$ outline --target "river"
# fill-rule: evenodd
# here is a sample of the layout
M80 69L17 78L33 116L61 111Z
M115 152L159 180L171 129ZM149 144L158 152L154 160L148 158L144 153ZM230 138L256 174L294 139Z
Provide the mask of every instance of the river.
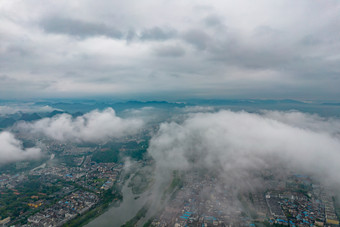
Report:
M140 209L144 206L148 199L147 193L149 192L147 191L137 196L140 196L136 199L137 195L134 195L128 185L131 178L127 181L126 181L122 189L123 199L119 207L111 207L104 213L87 224L86 227L110 226L114 227L118 227L122 225L126 222L134 217Z

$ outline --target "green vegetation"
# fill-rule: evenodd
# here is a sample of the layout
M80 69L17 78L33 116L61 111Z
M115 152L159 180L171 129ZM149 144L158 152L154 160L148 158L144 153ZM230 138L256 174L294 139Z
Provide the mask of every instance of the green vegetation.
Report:
M254 200L253 199L252 193L249 192L249 200L250 200L252 204L254 204Z
M98 163L118 162L119 158L119 151L117 150L109 150L105 151L98 151L94 153L92 157L92 161L94 161Z
M142 226L145 227L150 227L154 219L155 218L151 218Z
M245 212L249 214L251 218L255 219L258 218L257 212L253 208L249 207L248 202L247 202L245 197L243 195L239 194L237 195L239 196L237 196L242 205L243 208ZM247 216L249 215L245 215L243 216Z
M181 188L183 186L183 182L181 178L181 176L179 172L180 171L173 171L173 179L168 189L168 192L173 192L173 191L176 187Z
M254 222L255 226L258 227L266 227L279 226L277 227L283 226L287 226L285 225L275 223L271 224L267 221L263 222Z
M17 185L15 189L4 189L1 191L0 202L0 219L7 217L17 217L21 215L26 212L33 212L37 210L40 205L39 199L40 200L51 202L52 198L47 196L61 190L61 186L58 180L52 184L42 184L42 183L38 176L29 176L28 179L19 185ZM27 204L34 204L36 203L37 207L31 207Z
M169 194L174 193L176 188L180 188L183 187L183 183L182 178L179 172L180 171L173 171L172 181L171 182L167 189L166 188L163 194L162 199L163 200L165 199L167 194Z
M92 155L92 160L98 163L107 162L117 162L122 161L125 157L129 157L133 159L134 160L143 160L147 151L147 141L145 141L138 143L134 141L128 141L130 142L122 143L109 143L104 146L102 150L94 152L93 157Z
M84 155L64 155L62 156L58 156L58 160L62 163L65 163L67 166L72 167L76 167L78 166L78 162L76 161L77 157L78 159Z
M93 209L92 209L85 214L83 215L79 215L74 219L62 226L72 227L81 226L86 224L92 219L100 215L103 211L104 210L100 208L102 207L97 207Z
M138 222L138 221L144 217L145 217L146 214L150 206L149 204L145 204L137 213L134 217L123 225L121 226L124 227L134 227Z
M334 206L336 214L338 217L339 220L340 214L340 201L338 196L333 196L335 197L331 197L333 198Z
M23 173L21 172L27 171L39 166L45 162L46 162L48 158L46 157L38 160L24 161L21 162L11 163L4 165L0 166L0 173L9 174L13 175L19 173Z

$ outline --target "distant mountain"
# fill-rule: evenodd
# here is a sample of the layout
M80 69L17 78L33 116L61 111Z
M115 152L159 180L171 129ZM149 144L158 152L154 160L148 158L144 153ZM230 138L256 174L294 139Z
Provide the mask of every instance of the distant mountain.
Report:
M189 102L190 104L199 105L205 104L206 105L259 105L259 104L263 105L267 105L286 104L306 104L303 102L299 102L301 101L287 99L281 100L269 100L263 99L265 100L259 99L232 99L220 100L213 99L209 100L190 100Z
M46 117L52 117L56 115L66 113L63 111L55 110L51 112L46 115Z
M36 113L29 114L27 113L23 113L19 120L28 121L32 121L41 119L42 117Z
M119 111L127 109L139 108L148 107L163 108L167 109L168 108L179 107L183 107L186 105L182 103L173 103L165 101L148 101L144 102L138 101L127 101L129 102L111 104L113 105L112 106L115 110Z
M110 105L103 103L71 103L63 102L59 102L57 103L53 103L47 104L50 106L54 108L63 110L70 113L83 112L88 112L95 109L103 109L108 107Z
M340 106L340 103L322 103L322 105L336 106Z
M140 108L147 107L167 108L176 107L184 107L185 105L184 104L176 103L172 103L164 101L148 101L144 102L140 101L134 101L122 102L116 103L108 101L109 102L96 102L86 103L74 102L76 103L68 102L59 102L55 103L39 102L39 104L49 105L50 106L54 108L63 110L63 111L71 113L73 116L77 116L77 114L81 113L81 115L92 110L97 109L101 110L110 107L116 110L117 112L122 111L126 109Z
M12 126L16 121L16 120L10 117L8 118L0 119L0 128L6 128Z
M75 112L77 113L73 113L72 116L75 117L82 116L84 114L81 112Z

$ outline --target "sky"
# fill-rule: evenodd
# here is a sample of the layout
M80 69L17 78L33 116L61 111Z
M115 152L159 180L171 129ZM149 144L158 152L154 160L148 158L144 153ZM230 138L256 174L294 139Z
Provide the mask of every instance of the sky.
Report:
M336 0L275 0L242 0L238 1L178 0L135 0L117 1L101 0L97 1L79 0L70 1L62 0L1 0L0 8L0 99L16 99L50 97L80 97L103 96L152 99L217 98L270 98L279 99L286 98L306 100L338 100L340 96L340 51L340 2Z

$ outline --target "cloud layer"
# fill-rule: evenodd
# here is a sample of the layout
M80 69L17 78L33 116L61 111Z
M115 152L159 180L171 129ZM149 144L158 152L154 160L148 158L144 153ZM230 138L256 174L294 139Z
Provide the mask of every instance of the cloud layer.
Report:
M40 106L29 104L8 104L4 105L0 105L0 116L5 115L14 114L18 112L28 113L32 113L36 112L40 113L41 112L51 112L56 109L49 106L48 105L44 106Z
M291 0L272 1L268 0L253 1L249 0L231 1L184 1L147 0L142 2L134 0L121 2L105 0L95 4L90 1L77 0L73 1L12 0L3 0L0 6L0 60L1 74L0 97L20 97L106 95L141 97L174 98L192 97L275 98L334 99L340 95L339 91L340 83L339 76L340 66L338 30L340 18L340 2L335 0L303 0L298 2Z
M144 123L142 120L133 118L125 119L116 116L115 112L112 108L108 108L102 111L96 110L75 118L68 114L63 114L57 115L51 118L45 118L32 123L21 122L18 126L19 130L23 130L29 133L33 133L42 134L56 140L76 142L100 142L115 138L119 138L137 133L142 127Z
M205 113L191 114L183 123L179 124L174 122L162 124L157 135L152 138L150 145L149 152L155 159L160 172L165 172L177 169L184 170L200 169L217 172L222 177L231 182L238 184L245 179L249 179L254 172L269 168L276 169L280 166L284 166L293 171L308 173L334 185L340 185L340 178L337 174L340 170L338 163L340 159L340 139L338 135L339 128L336 128L340 121L332 120L336 123L332 127L328 120L312 115L307 115L297 112L267 112L263 114L255 114L244 112L221 111L216 113Z
M17 140L13 134L5 131L6 132L0 132L0 165L5 164L12 162L19 161L35 159L39 158L41 155L41 150L38 148L30 148L24 149L21 141Z

